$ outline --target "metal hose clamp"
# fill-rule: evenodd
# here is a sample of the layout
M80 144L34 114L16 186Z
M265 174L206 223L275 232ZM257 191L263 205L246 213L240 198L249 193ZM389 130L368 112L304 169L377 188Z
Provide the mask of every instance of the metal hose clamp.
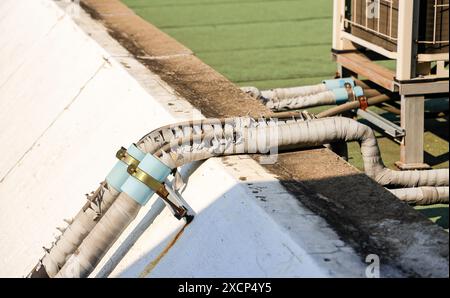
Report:
M352 86L349 82L345 82L344 85L345 88L348 94L348 101L355 101L357 98Z
M168 196L169 194L167 190L165 189L164 184L163 184L139 168L135 165L129 165L127 169L127 172L132 176L138 180L157 193L160 197L164 198Z
M137 166L140 162L140 161L136 159L128 153L126 148L122 147L117 151L116 155L116 159L117 158L129 166L132 165Z
M165 187L165 185L157 180L153 177L139 168L135 165L128 165L127 172L132 176L144 184L151 189L167 203L171 207L174 212L176 218L180 219L187 215L187 210L185 207L177 205L169 199L169 193Z

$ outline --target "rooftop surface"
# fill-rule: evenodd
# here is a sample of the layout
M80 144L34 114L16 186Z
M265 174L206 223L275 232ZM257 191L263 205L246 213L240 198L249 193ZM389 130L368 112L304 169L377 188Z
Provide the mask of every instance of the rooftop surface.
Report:
M71 14L72 2L47 0L31 1L3 0L0 5L4 17L0 23L0 63L6 67L0 69L0 121L4 130L0 136L7 144L0 160L0 199L3 203L0 219L0 239L8 239L0 244L0 276L24 276L43 254L41 247L47 246L61 233L53 228L60 226L62 219L72 217L86 201L83 193L94 188L115 162L114 154L119 147L135 140L153 128L194 117L218 117L267 112L268 108L240 91L235 85L193 55L191 51L139 17L117 0L81 0L84 10ZM182 167L181 172L188 184L181 194L196 214L195 220L188 225L176 220L165 208L153 223L149 222L156 198L147 204L111 248L90 276L363 276L367 254L377 254L380 258L382 276L448 276L448 233L411 208L364 174L325 148L280 153L276 165L257 164L258 155L216 158ZM140 107L130 111L124 107Z

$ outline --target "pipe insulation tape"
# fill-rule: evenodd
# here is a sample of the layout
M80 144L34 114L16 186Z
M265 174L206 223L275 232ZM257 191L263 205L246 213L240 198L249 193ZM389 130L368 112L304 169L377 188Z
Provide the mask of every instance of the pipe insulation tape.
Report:
M339 105L345 103L349 100L349 96L348 92L346 88L338 88L332 90L333 93L337 104ZM353 91L356 98L364 95L363 89L361 87L357 86L353 88Z
M338 78L340 79L324 80L323 79L322 83L325 84L328 90L332 90L334 89L341 88L345 87L345 84L348 83L353 87L355 86L355 83L353 79L351 78Z
M106 181L107 183L118 191L128 178L130 176L127 171L128 164L121 160L119 160L107 176ZM129 155L140 162L145 156L145 153L140 150L133 144L126 151Z
M132 176L129 176L125 183L121 186L121 191L124 192L140 204L144 206L147 202L155 192L141 181ZM168 167L157 158L151 154L147 154L142 160L139 164L138 168L160 182L163 182L167 177L171 173L172 169Z

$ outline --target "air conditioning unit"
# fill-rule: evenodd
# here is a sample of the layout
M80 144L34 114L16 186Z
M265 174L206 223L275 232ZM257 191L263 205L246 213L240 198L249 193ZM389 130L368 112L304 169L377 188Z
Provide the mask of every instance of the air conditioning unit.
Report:
M345 31L374 45L381 47L387 51L393 53L397 53L398 34L399 30L407 30L399 25L399 0L360 1L354 0L346 0ZM427 0L419 2L418 14L414 18L414 22L417 22L418 27L417 38L417 50L418 54L437 54L449 52L449 0Z
M448 98L449 86L448 80L449 76L448 64L449 60L449 0L333 0L333 56L338 66L338 71L341 76L353 76L368 79L380 88L401 95L401 124L402 132L400 160L397 165L402 168L415 168L426 167L423 162L424 99L432 94ZM372 119L371 123L388 123L383 119ZM388 63L380 63L381 59Z

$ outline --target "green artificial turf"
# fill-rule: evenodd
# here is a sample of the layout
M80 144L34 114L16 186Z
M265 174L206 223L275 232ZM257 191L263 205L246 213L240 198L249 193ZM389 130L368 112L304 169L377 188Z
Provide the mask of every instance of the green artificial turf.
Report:
M199 58L240 86L253 85L259 88L267 88L311 84L334 76L336 68L331 61L330 49L332 8L328 0L277 1L253 0L178 0L164 1L124 0L123 2L136 11L140 16L149 21L194 51Z
M328 0L121 0L139 15L182 43L195 52L198 57L239 86L253 86L263 89L315 84L322 80L334 77L337 68L331 59L332 1ZM425 146L425 161L436 168L448 167L448 117L426 119ZM394 163L398 160L400 149L397 143L377 132L383 160L388 167L395 168ZM420 209L424 214L448 230L448 206L436 205ZM362 170L362 161L358 143L349 143L349 162ZM392 68L396 64L382 61L382 65ZM391 114L384 114L398 123L398 117ZM309 110L316 113L326 107L320 107ZM373 109L381 114L385 112Z

